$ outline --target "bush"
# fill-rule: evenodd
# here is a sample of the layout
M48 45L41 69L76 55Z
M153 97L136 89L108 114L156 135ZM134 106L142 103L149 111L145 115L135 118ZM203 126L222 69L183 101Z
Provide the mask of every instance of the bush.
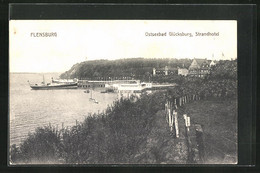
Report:
M135 102L128 99L122 99L119 101L115 102L113 106L108 108L104 114L88 116L84 121L70 128L57 130L50 126L36 129L35 133L29 135L29 137L21 144L20 148L12 145L11 152L11 158L13 163L55 163L59 162L88 164L101 163L130 163L135 161L134 158L142 143L145 143L148 135L153 125L156 113L164 107L163 100L165 100L165 96L161 93L156 93L150 96L144 95Z
M29 137L23 142L19 148L14 145L12 146L11 151L11 162L16 163L56 163L59 159L60 158L59 153L61 145L60 134L55 128L50 126L46 126L46 127L36 129L35 133L31 134L29 134Z
M201 98L214 98L219 97L226 98L237 97L237 65L236 60L232 61L220 61L217 65L212 67L210 74L203 79L204 78L185 77L181 80L178 81L179 86L169 90L168 92L168 96L171 97L177 98L182 96L196 94L196 95L200 95Z

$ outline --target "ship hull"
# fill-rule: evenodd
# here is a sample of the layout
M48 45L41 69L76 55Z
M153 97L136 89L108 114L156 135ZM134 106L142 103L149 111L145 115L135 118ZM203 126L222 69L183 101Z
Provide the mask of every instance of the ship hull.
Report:
M40 86L36 85L32 86L32 84L30 87L35 90L46 90L61 89L77 89L77 85L76 83L74 84L68 84L54 85Z

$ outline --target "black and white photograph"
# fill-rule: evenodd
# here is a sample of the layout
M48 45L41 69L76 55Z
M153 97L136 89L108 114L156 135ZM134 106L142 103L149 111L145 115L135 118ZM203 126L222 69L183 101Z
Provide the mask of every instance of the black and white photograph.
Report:
M231 20L9 20L9 149L8 161L9 165L62 164L88 165L113 164L158 164L163 165L196 164L238 164L238 115L237 42L237 20Z

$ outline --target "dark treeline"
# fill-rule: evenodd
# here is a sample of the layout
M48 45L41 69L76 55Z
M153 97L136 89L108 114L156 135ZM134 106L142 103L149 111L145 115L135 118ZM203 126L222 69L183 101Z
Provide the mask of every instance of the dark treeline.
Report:
M212 67L210 75L209 74L208 79L226 79L237 80L237 60L230 60L232 61L226 60L222 60L218 62L217 65Z
M188 81L199 80L189 76L185 77L176 74L174 75L167 75L169 76L159 75L153 76L152 74L153 68L164 68L166 65L168 68L172 68L183 67L188 68L193 60L189 59L155 59L135 58L130 59L123 59L110 61L108 60L101 60L87 61L73 65L71 69L61 74L60 78L67 78L90 79L106 79L106 80L126 77L135 79L139 79L143 81L149 81L157 83L182 83ZM237 60L219 60L217 65L212 67L209 74L206 79L214 79L218 80L223 79L237 79Z
M112 77L110 78L119 77L131 77L137 79L143 79L148 77L152 75L153 68L164 68L166 65L170 68L184 67L188 68L193 60L189 59L175 59L169 58L161 59L133 58L128 59L110 60L99 60L87 61L76 64L71 67L71 69L61 74L60 78L75 78L82 79L95 78L100 77L105 78Z
M237 62L236 60L230 61L226 60L224 61L219 61L217 65L212 67L210 73L206 78L192 77L186 76L188 77L178 76L172 77L175 82L180 85L177 87L172 90L168 90L172 93L168 94L176 98L186 95L194 94L198 95L202 98L214 98L218 97L227 98L232 98L237 97ZM160 82L164 82L165 78L162 77L157 79Z
M210 71L210 74L203 78L186 76L186 77L178 75L166 76L154 76L151 78L153 82L164 83L177 83L179 87L177 87L172 90L170 95L176 97L180 97L184 95L194 94L199 95L203 98L212 97L228 97L228 98L237 96L237 60L228 61L230 60L223 60L219 61L217 65L212 67Z

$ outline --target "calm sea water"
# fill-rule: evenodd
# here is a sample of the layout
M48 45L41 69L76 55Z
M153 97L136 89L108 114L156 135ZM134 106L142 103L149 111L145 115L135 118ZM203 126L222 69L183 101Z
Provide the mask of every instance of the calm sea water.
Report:
M90 93L84 93L84 89L75 89L43 90L32 90L27 81L29 80L31 84L43 82L43 74L37 73L32 74L18 73L10 73L10 90L9 105L10 111L9 115L10 123L10 144L19 144L27 137L29 132L33 132L38 127L44 126L50 123L55 126L61 127L63 122L65 126L71 126L75 125L76 121L83 121L86 116L90 113L96 113L101 112L107 108L107 106L112 104L118 97L118 95L114 93L100 93L100 90L96 89L92 92L94 98L100 102L97 104L89 101ZM50 82L52 77L57 78L60 73L49 73L44 75L46 82Z

